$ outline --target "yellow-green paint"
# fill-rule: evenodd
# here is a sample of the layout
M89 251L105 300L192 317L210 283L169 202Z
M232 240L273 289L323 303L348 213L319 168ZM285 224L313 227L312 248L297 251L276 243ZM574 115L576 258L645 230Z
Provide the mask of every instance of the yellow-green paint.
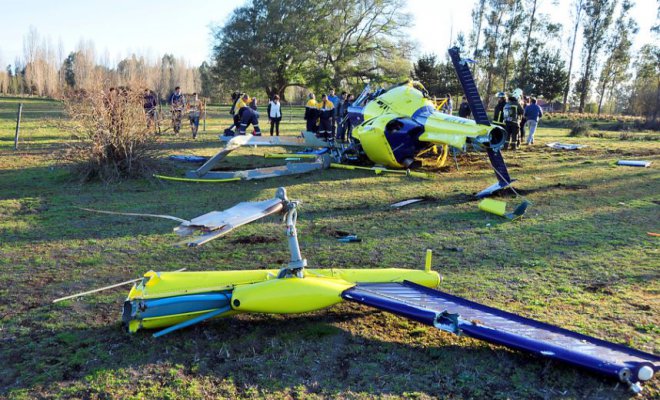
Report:
M484 198L478 205L479 209L499 216L505 216L506 212L506 202L492 199L488 198Z
M416 270L396 268L382 269L305 269L302 277L276 279L279 270L214 271L200 272L158 272L150 271L145 274L143 280L134 286L129 293L127 300L152 299L182 295L232 290L231 302L233 310L223 316L232 315L240 312L259 313L300 313L318 310L325 308L342 301L341 292L359 283L374 283L411 281L424 286L433 288L441 284L438 273L427 268L423 270ZM194 312L133 320L128 323L128 332L135 332L140 329L149 329L160 328L175 325L213 310L203 310Z
M216 179L192 178L188 178L176 177L166 176L154 174L153 176L158 179L165 180L184 182L195 182L216 183L229 182L234 181L238 181L242 179L238 178L234 178Z

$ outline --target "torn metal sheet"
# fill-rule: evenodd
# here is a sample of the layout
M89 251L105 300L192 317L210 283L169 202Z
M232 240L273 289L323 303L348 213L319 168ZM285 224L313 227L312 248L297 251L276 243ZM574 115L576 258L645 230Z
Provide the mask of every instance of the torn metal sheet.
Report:
M558 150L575 150L580 149L584 147L588 147L585 145L574 144L570 144L555 142L551 142L553 143L548 143L547 146Z
M252 146L268 146L313 147L329 147L329 143L326 141L317 137L313 132L303 132L301 136L276 136L272 137L264 136L242 135L238 136L221 136L219 137L222 142L233 143L241 142L241 145Z
M170 155L168 158L171 160L175 161L193 163L201 163L206 162L209 158L209 157L190 155Z
M245 180L262 179L281 176L300 174L327 168L329 164L329 159L319 158L313 162L302 162L290 163L284 166L269 167L238 171L211 171L204 174L200 179L228 179L237 178ZM191 171L187 173L187 177L192 178L197 177L196 171Z
M414 199L410 199L398 202L395 203L390 205L390 207L395 208L399 208L404 207L408 205L424 201L426 199L420 198L416 198Z
M618 160L617 165L623 166L644 167L644 168L649 167L652 163L651 161L635 160Z

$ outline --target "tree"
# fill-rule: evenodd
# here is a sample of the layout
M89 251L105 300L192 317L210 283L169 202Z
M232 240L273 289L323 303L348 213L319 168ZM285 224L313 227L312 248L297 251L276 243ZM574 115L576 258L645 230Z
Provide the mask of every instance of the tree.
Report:
M660 47L655 45L648 44L642 47L634 64L635 72L635 76L632 85L632 94L631 92L629 111L634 114L639 115L644 115L647 120L657 124L660 111Z
M503 18L507 5L506 0L488 0L486 4L487 8L485 20L487 24L484 30L484 47L483 51L486 55L485 65L486 73L486 87L484 99L484 104L488 104L490 97L493 92L495 78L498 74L497 60L500 52L500 30L503 24Z
M509 61L511 57L511 53L515 51L519 44L514 38L518 36L517 33L523 21L523 9L520 0L509 0L507 6L507 13L509 17L505 24L506 30L506 38L507 42L505 46L506 52L504 58L502 70L503 70L503 79L502 90L506 90L509 81L510 65Z
M608 39L605 47L605 51L608 56L603 65L599 79L597 90L599 95L598 108L597 113L600 115L602 109L603 101L607 94L608 89L611 92L614 88L626 78L626 72L631 59L630 51L632 46L631 37L638 32L637 23L632 19L626 17L633 5L630 1L625 0L622 5L620 15L617 19L614 30Z
M430 54L420 57L413 65L412 78L422 83L431 94L436 94L439 89L439 79L440 71L438 65L436 55Z
M430 95L438 97L445 97L447 93L454 94L462 93L462 88L454 70L453 65L450 61L439 63L435 55L424 55L413 65L412 78L423 83Z
M411 21L410 16L402 11L405 7L404 0L337 0L324 3L325 13L331 16L324 23L328 25L320 31L323 31L317 58L320 68L326 73L326 82L317 82L317 86L326 84L338 87L345 83L368 81L397 81L409 74L410 66L408 62L401 62L409 57L411 48L405 37L403 29L410 26Z
M531 68L529 74L525 77L526 85L517 85L523 88L524 92L537 96L544 97L546 100L551 101L561 96L565 87L568 76L565 63L561 57L559 50L553 53L547 50L543 50L539 52L531 52L530 59ZM522 79L521 75L518 79Z
M246 5L236 9L223 27L215 28L213 53L214 71L220 78L233 85L239 84L264 89L269 96L279 94L283 98L285 89L292 85L305 85L312 69L310 62L318 48L323 33L327 31L326 27L329 10L325 10L321 3L310 0L252 0Z
M598 56L603 46L607 31L611 23L614 10L617 0L586 0L584 8L584 12L586 18L583 31L583 61L584 67L581 80L582 84L580 88L579 112L583 112L590 91L594 68L597 63Z
M573 33L570 41L571 45L570 57L568 71L568 79L564 90L563 103L563 111L566 112L567 108L568 97L570 90L570 86L572 75L572 70L573 66L577 35L580 25L583 13L585 0L573 0L572 6L574 23Z

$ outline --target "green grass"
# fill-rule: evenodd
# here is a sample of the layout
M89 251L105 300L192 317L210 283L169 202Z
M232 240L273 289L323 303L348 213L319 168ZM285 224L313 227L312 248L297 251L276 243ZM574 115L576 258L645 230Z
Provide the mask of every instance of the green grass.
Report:
M536 146L505 155L518 188L534 203L525 218L512 223L480 211L470 195L495 181L483 153L459 156L460 172L452 166L441 171L427 166L436 177L429 181L337 170L256 182L217 184L167 183L143 178L112 185L79 183L58 155L71 139L60 103L44 100L26 100L19 151L13 151L16 99L0 100L0 364L0 398L183 398L486 398L631 398L623 386L586 372L466 338L458 337L385 313L345 303L313 314L288 316L244 315L210 322L155 340L146 332L128 336L120 329L120 310L128 287L53 305L51 299L140 276L148 270L217 270L277 267L288 258L281 225L274 219L251 224L196 250L171 246L178 241L170 221L92 214L75 207L167 214L190 218L243 201L270 198L278 186L286 186L291 198L303 200L298 227L302 249L311 266L374 268L392 266L422 268L425 248L434 249L434 267L445 277L441 289L480 302L653 353L660 354L660 293L657 239L646 232L660 232L658 207L660 147L659 142L591 137L568 138L566 128L539 129ZM183 133L178 138L167 134L159 139L164 161L168 154L212 155L219 147L217 136L229 123L226 107L212 107L205 132L195 141ZM229 157L224 167L272 164L259 156L264 149L244 149ZM556 151L543 146L551 140L589 145L576 152ZM655 165L647 169L613 166L620 158L653 160ZM428 195L432 200L392 212L390 202ZM363 243L339 244L332 234L339 229L361 235ZM283 118L284 133L293 135L304 126L298 108L293 119ZM254 234L282 240L239 245L240 238ZM646 398L660 397L658 378L644 385ZM168 173L181 174L190 166L162 162Z

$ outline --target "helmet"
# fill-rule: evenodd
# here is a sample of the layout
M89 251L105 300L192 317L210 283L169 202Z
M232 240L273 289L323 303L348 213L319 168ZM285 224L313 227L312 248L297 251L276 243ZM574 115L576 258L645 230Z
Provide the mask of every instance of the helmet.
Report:
M504 92L498 92L496 95L496 97L500 98L504 98L506 97L506 93Z
M514 98L519 99L522 97L523 93L522 89L518 88L517 88L513 91L512 95Z

